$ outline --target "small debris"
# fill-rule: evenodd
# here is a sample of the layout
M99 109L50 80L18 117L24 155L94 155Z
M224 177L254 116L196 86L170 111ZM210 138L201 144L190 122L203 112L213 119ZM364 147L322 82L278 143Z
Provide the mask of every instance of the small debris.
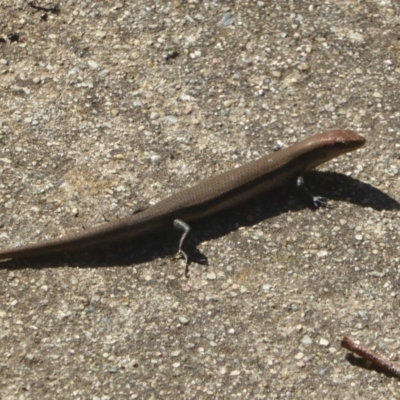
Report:
M226 27L231 25L235 22L235 18L232 12L229 11L225 13L222 18L219 22L219 25Z
M167 61L175 59L179 56L180 53L176 50L172 50L168 52L164 55L165 62L166 61Z
M34 1L28 1L28 5L33 8L41 11L50 12L55 14L59 13L60 10L58 5L55 5L51 4L47 6L41 6L37 5Z
M7 35L8 39L12 42L16 42L19 41L20 38L18 33L10 33Z

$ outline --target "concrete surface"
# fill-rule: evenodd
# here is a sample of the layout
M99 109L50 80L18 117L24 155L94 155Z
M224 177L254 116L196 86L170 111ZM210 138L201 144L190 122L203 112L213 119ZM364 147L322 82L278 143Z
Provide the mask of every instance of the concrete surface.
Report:
M289 187L195 225L196 262L191 265L189 279L184 278L182 261L169 261L177 246L178 235L168 233L79 255L56 256L45 260L1 264L0 275L0 398L10 399L400 399L399 380L349 363L339 341L345 334L396 362L400 353L399 294L400 271L399 238L400 161L399 60L400 4L394 0L328 1L82 1L61 1L59 13L37 11L25 1L0 0L0 248L10 247L58 236L128 214L135 208L146 206L217 172L233 168L273 150L327 129L348 128L363 134L369 143L362 149L327 164L307 180L313 192L328 197L333 208L314 211L306 208Z

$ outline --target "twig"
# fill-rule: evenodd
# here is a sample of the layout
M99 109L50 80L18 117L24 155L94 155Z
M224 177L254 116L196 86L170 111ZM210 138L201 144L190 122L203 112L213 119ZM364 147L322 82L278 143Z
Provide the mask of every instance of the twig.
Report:
M386 359L381 356L375 352L361 345L358 345L349 338L344 336L341 342L341 346L360 356L364 359L368 361L376 367L381 371L395 377L400 378L400 367L396 366Z
M59 11L59 6L57 5L49 5L46 7L36 5L34 1L28 1L28 5L35 9L47 12L58 13Z

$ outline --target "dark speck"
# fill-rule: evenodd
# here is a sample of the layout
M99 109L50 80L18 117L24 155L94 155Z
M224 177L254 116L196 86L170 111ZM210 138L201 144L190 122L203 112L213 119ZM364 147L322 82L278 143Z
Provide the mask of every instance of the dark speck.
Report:
M169 51L165 56L165 61L169 61L169 60L177 58L179 56L179 52L176 50L172 50L174 51Z
M8 39L12 42L16 42L19 41L19 34L17 33L11 33L7 35Z

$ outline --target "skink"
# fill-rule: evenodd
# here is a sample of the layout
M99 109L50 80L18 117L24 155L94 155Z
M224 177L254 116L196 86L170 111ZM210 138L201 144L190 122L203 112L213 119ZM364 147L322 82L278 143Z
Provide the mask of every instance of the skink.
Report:
M297 184L312 202L317 207L325 204L323 198L312 196L305 187L302 175L323 163L343 154L357 149L364 145L365 139L351 130L333 130L313 136L286 148L264 156L252 162L202 181L191 187L174 194L150 207L128 217L91 228L87 230L59 238L0 251L0 260L24 258L28 257L82 249L116 241L125 238L133 238L153 232L174 227L184 231L180 241L178 253L183 256L188 264L187 254L182 249L190 228L187 222L201 219L244 202L264 192L277 187L291 180L297 179Z

